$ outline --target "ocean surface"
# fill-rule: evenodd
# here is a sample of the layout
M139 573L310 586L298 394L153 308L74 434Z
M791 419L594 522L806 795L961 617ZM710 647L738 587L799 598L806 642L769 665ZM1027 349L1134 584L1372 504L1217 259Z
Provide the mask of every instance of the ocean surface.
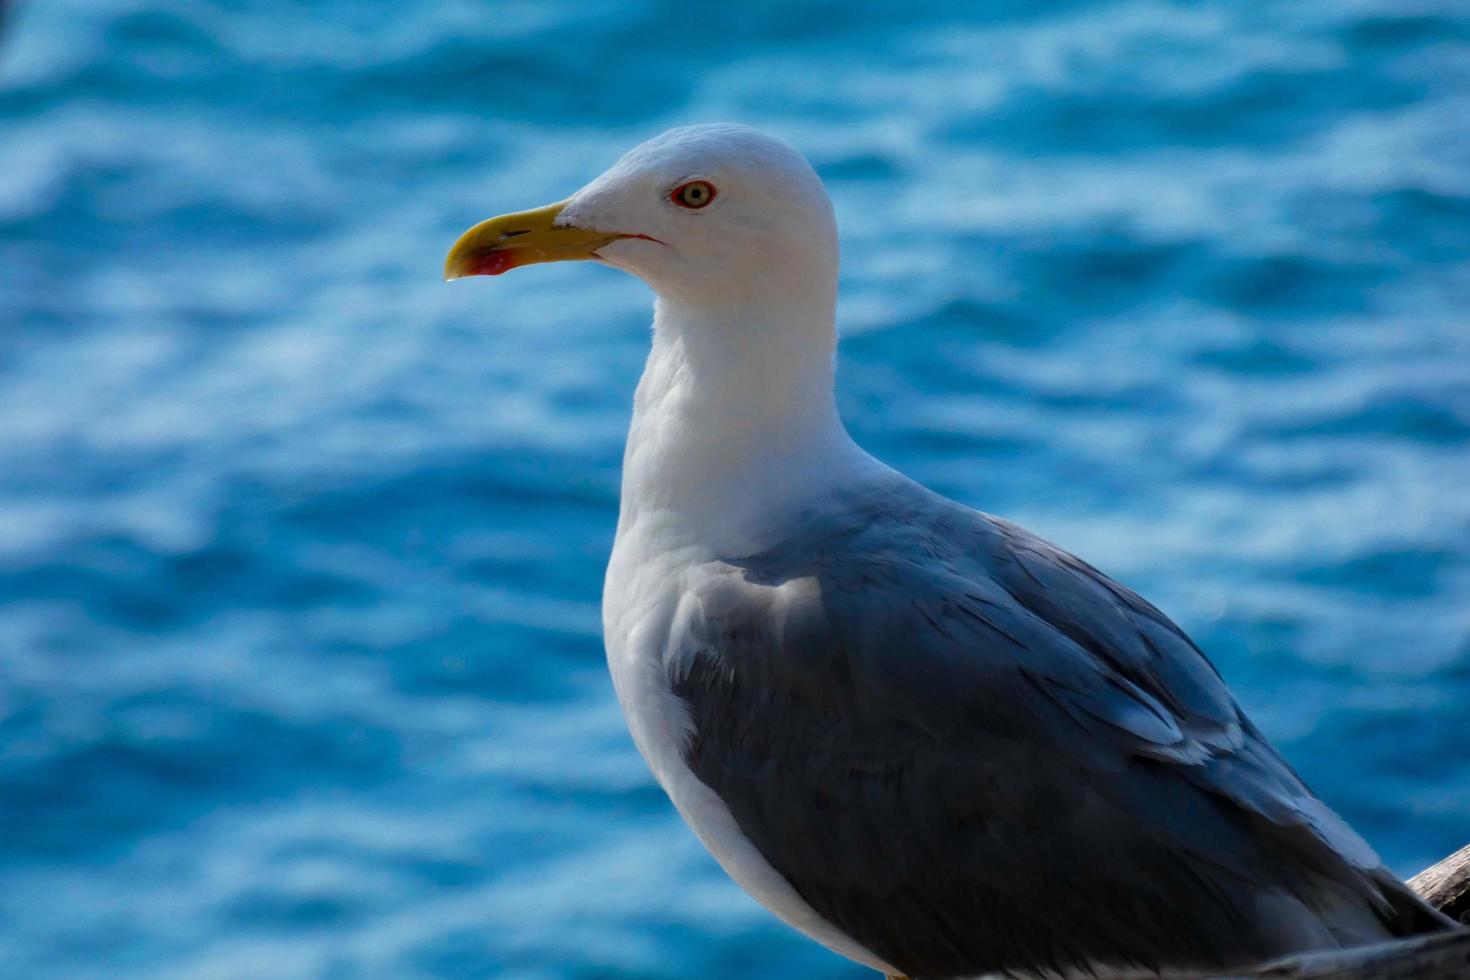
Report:
M1461 1L950 3L439 3L146 0L34 0L9 9L0 41L0 976L35 978L860 978L868 975L785 929L731 884L676 817L627 738L603 663L598 596L614 529L622 440L648 336L650 298L642 284L587 263L443 285L440 262L458 232L483 217L564 198L636 142L688 121L741 120L783 135L807 153L832 190L844 238L840 404L857 439L885 460L962 501L1018 520L1135 586L1189 629L1303 777L1406 875L1470 840L1470 13Z

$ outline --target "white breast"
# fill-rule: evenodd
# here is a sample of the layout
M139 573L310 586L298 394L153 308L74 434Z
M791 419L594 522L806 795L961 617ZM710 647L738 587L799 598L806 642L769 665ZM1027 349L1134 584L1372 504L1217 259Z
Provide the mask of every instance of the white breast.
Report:
M726 872L748 893L792 927L847 958L893 976L900 973L830 923L807 904L743 834L726 805L684 762L683 751L693 731L686 707L672 691L666 664L669 636L684 597L682 570L696 560L688 553L668 552L655 556L635 544L636 535L622 534L617 541L606 579L603 604L606 646L613 682L634 742L681 815Z

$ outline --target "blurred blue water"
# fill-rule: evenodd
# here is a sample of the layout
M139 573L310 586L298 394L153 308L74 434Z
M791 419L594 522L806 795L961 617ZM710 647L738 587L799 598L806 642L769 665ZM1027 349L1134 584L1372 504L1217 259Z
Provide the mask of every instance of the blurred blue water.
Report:
M1252 713L1316 788L1406 874L1470 839L1470 617L1470 16L1454 1L1360 0L1332 4L1103 2L879 5L750 3L722 11L670 3L434 4L52 0L21 5L0 40L0 881L0 975L9 977L642 978L865 975L780 927L727 882L666 804L626 738L603 668L597 598L613 530L622 435L647 336L648 298L641 285L591 265L544 267L448 287L437 280L445 247L475 219L564 197L634 143L676 123L736 118L783 134L809 154L833 191L845 239L841 401L856 437L882 457L957 498L1022 521L1141 589L1196 634Z

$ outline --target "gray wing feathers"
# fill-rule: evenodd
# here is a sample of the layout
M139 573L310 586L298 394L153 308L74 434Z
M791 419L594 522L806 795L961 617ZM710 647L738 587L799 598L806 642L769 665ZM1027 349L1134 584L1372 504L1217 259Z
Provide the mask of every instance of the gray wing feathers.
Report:
M1251 727L1250 746L1245 744L1244 730L1249 726L1214 668L1188 637L1152 605L1080 560L1012 525L994 521L1002 530L1013 564L1023 574L1003 579L1011 596L1126 680L1140 686L1155 706L1163 701L1189 738L1173 758L1185 763L1215 763L1181 770L1202 788L1220 794L1278 824L1305 826L1341 857L1360 869L1377 869L1382 863L1366 842L1311 794L1283 758Z
M963 975L1052 960L1058 970L1090 962L1229 965L1333 941L1362 941L1436 922L1386 873L1368 845L1316 799L1243 716L1205 656L1159 610L1082 562L1016 527L929 495L857 502L809 521L800 536L766 552L709 566L694 581L670 641L667 664L673 689L688 705L695 732L685 756L696 773L726 801L742 830L813 907L876 953L915 976Z

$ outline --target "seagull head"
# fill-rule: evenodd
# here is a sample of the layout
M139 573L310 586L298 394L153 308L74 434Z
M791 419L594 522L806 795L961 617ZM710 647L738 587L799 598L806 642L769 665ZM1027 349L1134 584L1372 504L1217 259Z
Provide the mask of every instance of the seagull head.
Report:
M595 260L641 277L663 298L692 302L744 302L757 297L806 292L830 297L836 291L837 237L832 207L821 182L806 160L786 143L747 127L723 123L675 128L631 150L610 169L562 202L484 220L464 233L450 251L445 264L445 279L499 274L521 266L550 261Z

